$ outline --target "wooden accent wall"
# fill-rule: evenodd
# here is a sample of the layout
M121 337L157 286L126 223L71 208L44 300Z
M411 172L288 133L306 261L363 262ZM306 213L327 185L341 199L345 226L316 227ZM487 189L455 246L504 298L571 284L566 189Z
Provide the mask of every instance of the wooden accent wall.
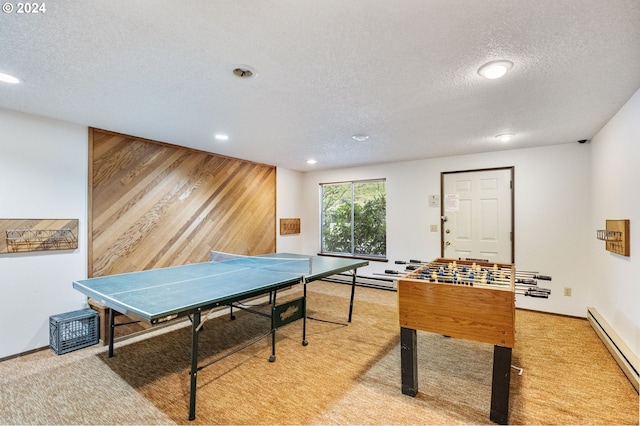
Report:
M89 276L99 276L207 261L210 249L252 255L275 252L276 231L276 167L270 166L96 129L89 128Z

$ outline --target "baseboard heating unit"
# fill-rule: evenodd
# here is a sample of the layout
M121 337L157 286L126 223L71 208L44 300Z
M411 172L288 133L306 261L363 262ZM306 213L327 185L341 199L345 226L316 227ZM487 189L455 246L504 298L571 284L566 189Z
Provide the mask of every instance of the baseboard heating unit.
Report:
M389 290L396 290L397 282L393 278L385 277L370 276L356 275L356 285ZM352 274L336 274L324 279L326 281L348 284L352 283Z
M589 307L587 316L589 321L594 329L632 384L638 393L639 389L639 374L638 372L640 363L637 356L631 352L630 348L625 344L617 334L597 311L594 307Z

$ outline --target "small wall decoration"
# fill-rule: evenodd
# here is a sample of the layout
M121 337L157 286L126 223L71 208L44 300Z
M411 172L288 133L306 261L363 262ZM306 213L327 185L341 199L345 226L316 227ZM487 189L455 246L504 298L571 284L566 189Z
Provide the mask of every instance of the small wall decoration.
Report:
M0 219L0 254L7 253L78 249L78 219Z
M630 222L627 218L622 220L606 220L606 229L601 230L597 230L597 239L605 241L605 250L624 256L630 256L630 247L629 234Z
M299 234L300 232L300 218L280 218L280 235Z

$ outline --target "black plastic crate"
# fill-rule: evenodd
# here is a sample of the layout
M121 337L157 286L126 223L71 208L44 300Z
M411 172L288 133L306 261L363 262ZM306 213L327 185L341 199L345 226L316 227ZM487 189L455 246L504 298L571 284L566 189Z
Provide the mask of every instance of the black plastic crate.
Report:
M99 335L99 316L97 312L91 309L87 308L81 310L50 316L50 348L58 355L90 346L98 343Z

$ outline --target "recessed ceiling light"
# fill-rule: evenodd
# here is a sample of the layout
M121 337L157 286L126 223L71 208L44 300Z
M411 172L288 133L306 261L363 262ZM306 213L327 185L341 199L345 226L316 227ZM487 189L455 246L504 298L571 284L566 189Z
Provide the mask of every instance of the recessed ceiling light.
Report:
M13 76L8 74L0 73L0 81L3 82L11 84L16 84L20 83L20 80L17 78Z
M361 134L355 134L357 135L353 135L352 138L357 141L362 142L368 139L369 137L369 136Z
M226 135L222 134L216 134L215 137L216 140L225 141L229 139L230 138Z
M236 76L243 79L247 79L252 78L257 76L257 72L256 69L250 66L246 65L236 65L232 66L232 73Z
M494 137L502 142L507 142L511 140L515 135L514 133L505 133L503 134L499 134Z
M317 163L317 161L313 159L309 159L308 161L307 159L307 164L312 165Z
M513 62L505 60L499 60L490 62L484 65L478 69L478 74L485 77L489 79L496 79L501 77L505 75L507 71L513 67Z

